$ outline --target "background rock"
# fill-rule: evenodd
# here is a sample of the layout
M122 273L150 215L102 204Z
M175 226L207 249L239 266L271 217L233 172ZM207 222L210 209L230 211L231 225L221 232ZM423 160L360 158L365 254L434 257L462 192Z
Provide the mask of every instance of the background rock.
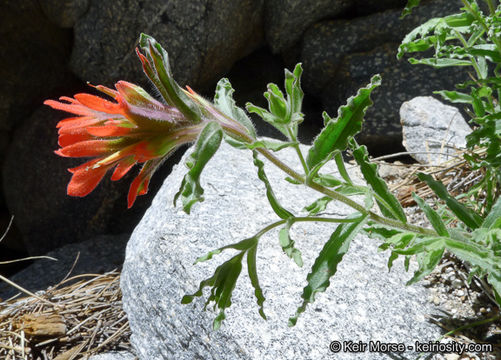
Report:
M123 351L121 352L111 352L102 354L94 355L90 357L89 356L89 360L133 360L138 359L132 353Z
M348 10L351 4L350 0L270 0L266 2L266 39L273 52L277 53L287 49L299 40L305 30L314 23L319 20L328 17L334 17L339 16L344 12Z
M200 281L212 275L214 269L233 252L216 255L210 262L193 265L196 258L218 247L247 238L277 218L266 201L264 185L257 178L250 154L224 145L207 166L202 177L206 201L195 206L188 217L181 209L172 207L172 199L186 170L178 165L167 179L129 241L121 280L124 308L128 315L132 332L131 341L140 359L174 359L324 359L330 356L329 343L334 340L367 342L373 340L409 343L433 341L440 334L436 326L426 322L425 316L434 310L427 301L427 290L421 285L405 287L405 281L412 276L403 272L402 261L389 273L386 265L388 254L377 252L377 242L362 236L356 238L326 293L318 294L316 303L310 305L293 328L287 327L287 320L300 304L300 297L306 276L323 244L333 230L333 226L307 223L293 225L291 234L303 256L304 268L299 268L284 254L278 243L277 229L262 237L258 251L258 274L266 299L264 307L268 322L259 317L253 289L244 269L237 284L227 318L217 332L212 331L212 321L216 314L209 305L207 312L202 310L205 299L196 299L193 304L181 305L181 296L195 292ZM284 182L282 173L267 163L266 170L278 198L286 208L296 213L319 196L313 191ZM387 359L386 355L365 352L360 354L340 353L342 359ZM293 151L284 151L278 154L283 161L296 167L300 166ZM351 212L344 206L336 205L325 210L331 216L340 217Z
M72 268L73 264L75 264L70 276L85 274L99 274L121 268L125 255L125 248L130 234L121 234L117 235L103 235L97 236L81 243L69 244L49 252L47 255L58 260L39 259L29 266L12 277L11 280L24 288L33 292L46 289L57 284L65 278ZM20 291L5 283L0 281L0 298L7 299Z
M70 64L73 71L84 81L108 85L121 79L145 83L141 68L134 53L139 34L143 32L152 36L165 47L169 53L174 74L177 81L182 84L189 83L193 88L206 87L217 79L232 66L235 61L251 52L262 42L262 0L180 0L166 1L120 0L111 2L92 2L84 17L78 20L74 28L75 40Z
M438 0L414 9L413 13L404 20L400 20L401 9L390 10L349 20L331 20L317 23L306 32L303 38L300 60L304 63L304 84L306 91L320 96L323 106L332 116L336 116L338 107L346 103L347 98L355 94L357 90L368 83L372 75L378 73L382 74L382 86L374 92L373 98L375 105L368 110L364 129L358 140L378 148L386 145L386 152L402 139L398 115L393 109L399 108L402 102L419 95L429 95L433 90L452 89L455 83L465 80L464 69L444 69L436 70L430 67L410 65L405 59L396 60L398 46L405 35L415 27L431 18L457 12L460 6L461 1Z
M0 3L0 48L3 55L0 59L0 119L0 162L4 156L11 130L15 127L26 117L30 115L30 108L43 101L45 95L53 93L61 83L70 81L70 74L65 68L65 62L71 50L71 32L57 28L45 18L36 0L17 1L5 0Z
M51 21L56 25L62 28L70 28L74 26L77 21L84 15L88 8L89 4L89 0L39 0L39 3L44 13L50 21Z
M432 97L417 97L409 101L403 103L400 109L403 137L403 146L410 152L412 157L421 163L430 164L438 164L451 159L450 155L455 155L459 149L464 149L466 146L466 136L472 131L460 113L457 108L444 104ZM424 152L432 152L428 155Z

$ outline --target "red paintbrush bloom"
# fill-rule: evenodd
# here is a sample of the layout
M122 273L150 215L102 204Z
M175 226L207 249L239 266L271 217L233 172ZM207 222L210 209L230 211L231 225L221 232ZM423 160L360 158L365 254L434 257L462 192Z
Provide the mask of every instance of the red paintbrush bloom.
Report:
M137 195L146 194L151 176L161 163L165 159L182 144L193 142L203 127L205 122L195 124L174 107L163 104L151 97L140 87L121 80L115 85L116 90L96 85L97 89L114 98L116 103L97 96L86 94L76 94L73 98L61 97L60 101L48 100L43 103L55 109L66 111L78 116L65 119L58 123L59 133L58 143L61 148L54 152L63 157L96 157L80 166L68 170L73 174L68 186L67 195L83 197L93 191L109 169L115 168L111 180L119 180L137 163L144 163L140 173L132 183L128 194L128 207L132 207Z
M69 171L73 174L67 188L68 195L82 197L91 193L109 170L114 169L111 180L120 180L136 163L144 163L141 170L130 186L128 197L128 208L132 206L137 196L146 194L151 176L164 160L181 145L195 141L205 127L212 122L216 122L229 137L244 141L248 141L247 129L238 122L225 115L210 103L191 90L185 91L173 80L167 53L152 37L142 34L140 38L140 47L137 52L145 73L162 96L164 103L156 100L139 86L123 81L116 82L114 90L100 85L95 88L116 100L110 101L94 95L86 94L76 94L73 98L61 96L60 101L46 100L43 104L77 115L58 122L60 148L55 153L64 157L90 157L95 158Z

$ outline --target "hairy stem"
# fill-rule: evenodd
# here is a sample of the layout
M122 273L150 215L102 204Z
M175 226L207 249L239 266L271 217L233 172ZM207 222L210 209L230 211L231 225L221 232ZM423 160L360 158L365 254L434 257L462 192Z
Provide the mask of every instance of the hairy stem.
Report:
M339 218L317 217L295 217L290 220L292 224L298 222L317 222L340 223L351 223L359 220L359 218L353 218L349 219L343 218ZM259 238L271 230L281 225L285 224L288 220L283 219L270 224L264 228L254 235L254 238Z
M421 234L430 235L437 235L435 231L410 224L406 224L396 220L387 218L380 216L373 212L366 209L361 205L349 198L339 193L314 182L307 183L307 186L321 193L330 197L335 200L342 202L361 213L369 216L371 220L392 227ZM259 148L255 149L291 177L304 184L305 182L305 178L289 167L271 153L268 149Z

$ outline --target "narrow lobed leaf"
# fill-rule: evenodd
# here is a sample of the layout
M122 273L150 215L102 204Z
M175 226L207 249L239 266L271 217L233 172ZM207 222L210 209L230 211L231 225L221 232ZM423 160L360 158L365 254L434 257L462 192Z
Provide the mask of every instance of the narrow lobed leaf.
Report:
M241 124L247 129L248 133L252 138L256 138L256 132L254 126L252 122L243 109L237 106L233 98L234 89L232 88L231 84L227 78L223 78L218 82L214 98L214 103L217 109L224 113L228 117L237 121Z
M209 122L201 132L197 141L193 152L187 160L187 164L190 169L183 179L179 190L174 197L174 204L176 204L178 198L181 197L184 211L189 214L192 206L197 202L203 201L203 196L204 191L200 183L200 176L205 166L219 148L223 135L222 129L218 123L214 122Z
M367 216L357 214L353 214L358 217L355 222L339 225L326 243L316 259L310 272L307 277L308 284L303 290L302 299L303 297L303 303L296 311L295 315L289 319L289 326L294 326L298 318L306 309L307 305L315 301L315 295L319 292L324 292L330 284L330 278L336 273L338 265L342 260L349 248L351 241L354 237L361 229L367 220Z
M300 267L303 267L303 262L301 252L294 246L295 244L294 240L290 236L290 229L293 223L294 218L289 218L284 227L279 232L279 241L283 251L289 258L293 259L296 264Z
M253 152L254 164L258 169L258 178L265 184L267 197L270 204L275 213L281 218L286 219L293 217L293 214L281 206L278 200L275 195L270 183L264 170L264 163L258 158L258 154L254 149Z
M472 229L478 228L482 223L482 218L477 214L473 211L467 208L454 198L450 195L445 187L441 182L434 180L432 176L427 174L422 173L418 173L418 177L420 181L424 181L434 192L440 199L444 201L450 210L466 225Z
M364 145L356 147L353 152L353 156L360 168L363 176L376 195L376 201L383 215L399 220L405 223L407 222L405 213L401 205L395 196L390 192L386 183L379 175L377 169L377 165L372 163L368 159L368 154L367 149Z
M447 237L449 234L439 214L432 209L425 201L412 191L412 196L414 200L415 200L417 204L423 211L438 235Z
M349 98L346 105L340 107L338 111L338 117L335 119L330 119L324 111L324 118L328 118L326 125L317 137L309 150L306 162L310 170L319 164L330 158L335 151L342 151L346 149L349 141L354 136L361 130L364 116L367 108L373 104L370 96L373 90L381 85L381 78L378 74L372 77L370 83L364 88L359 89L357 95Z

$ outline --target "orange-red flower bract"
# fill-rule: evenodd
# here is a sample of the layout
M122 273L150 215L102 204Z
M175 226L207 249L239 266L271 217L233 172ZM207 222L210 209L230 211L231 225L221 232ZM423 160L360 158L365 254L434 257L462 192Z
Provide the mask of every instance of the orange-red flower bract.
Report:
M98 90L114 98L115 102L93 95L83 93L74 95L74 98L61 97L59 101L47 100L43 103L55 109L66 111L77 116L64 119L57 124L59 137L58 142L60 148L54 152L62 157L93 157L95 158L77 167L69 169L72 176L67 188L68 195L83 197L93 191L107 172L114 168L111 180L115 181L120 179L137 163L143 163L143 167L130 186L128 197L128 208L132 206L137 196L146 194L151 176L163 161L182 144L193 142L205 125L204 121L195 124L174 107L163 104L152 97L140 87L124 81L119 81L115 86L116 90L101 86L95 86Z

